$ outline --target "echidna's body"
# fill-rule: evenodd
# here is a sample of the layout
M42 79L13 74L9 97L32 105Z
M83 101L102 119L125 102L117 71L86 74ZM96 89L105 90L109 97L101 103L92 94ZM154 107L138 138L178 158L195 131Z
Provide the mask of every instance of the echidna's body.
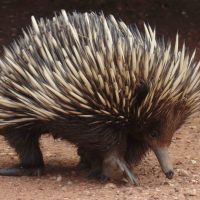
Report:
M43 165L42 156L37 142L42 133L51 132L54 136L66 139L76 144L84 153L97 158L103 161L104 174L113 177L117 172L113 169L117 166L121 169L127 171L126 162L134 162L140 159L149 147L156 152L164 172L168 173L172 169L168 161L165 149L170 143L173 134L190 114L196 111L199 105L200 74L199 65L193 61L194 53L191 58L186 52L184 45L181 51L178 50L178 38L173 49L170 44L165 44L155 38L155 32L145 25L145 34L143 35L136 29L129 28L122 22L116 21L113 16L107 17L93 13L78 14L80 13L67 14L64 12L50 20L41 19L38 23L32 18L33 27L29 28L19 40L13 43L9 49L5 49L5 56L1 59L0 102L0 126L3 130L3 134L18 153L22 161L23 168L36 168ZM12 174L12 170L8 170L8 174ZM5 169L1 174L6 174ZM13 174L17 174L15 169Z

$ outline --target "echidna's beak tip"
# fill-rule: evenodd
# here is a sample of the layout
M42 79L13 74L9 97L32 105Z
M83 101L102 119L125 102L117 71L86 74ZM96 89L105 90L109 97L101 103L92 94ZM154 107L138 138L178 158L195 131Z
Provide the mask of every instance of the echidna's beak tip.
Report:
M174 171L172 170L169 171L165 173L165 174L168 179L172 179L174 175Z

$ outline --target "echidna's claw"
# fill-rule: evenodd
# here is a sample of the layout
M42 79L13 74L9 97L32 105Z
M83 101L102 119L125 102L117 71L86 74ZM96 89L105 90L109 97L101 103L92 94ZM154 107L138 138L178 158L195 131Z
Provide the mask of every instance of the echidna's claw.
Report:
M117 159L117 163L119 167L124 173L130 181L132 183L136 185L139 185L138 179L136 177L133 172L129 169L125 163L120 161L120 159Z
M88 176L87 177L91 179L96 179L102 181L100 182L104 182L108 181L109 178L103 174L101 169L95 169L97 170L92 170L90 171Z

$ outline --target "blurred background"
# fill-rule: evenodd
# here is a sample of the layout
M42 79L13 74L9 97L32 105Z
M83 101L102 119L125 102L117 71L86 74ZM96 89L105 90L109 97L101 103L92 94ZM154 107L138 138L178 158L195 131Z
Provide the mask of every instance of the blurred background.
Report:
M31 23L30 22L30 16L33 15L37 17L49 17L53 16L53 12L61 9L65 9L68 11L78 11L82 12L87 11L102 11L107 15L111 13L116 17L123 20L128 24L137 24L140 28L144 22L148 22L151 26L156 27L157 33L159 35L164 35L166 39L174 40L177 30L181 36L181 40L186 42L186 45L192 48L197 48L198 55L200 55L200 0L0 0L0 53L2 53L2 45L6 45L14 39L21 32L21 28Z

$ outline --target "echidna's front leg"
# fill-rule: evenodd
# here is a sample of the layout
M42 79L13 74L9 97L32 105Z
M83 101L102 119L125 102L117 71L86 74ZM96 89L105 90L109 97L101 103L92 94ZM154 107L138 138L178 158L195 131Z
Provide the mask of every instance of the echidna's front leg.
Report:
M106 176L112 179L117 180L122 180L123 178L127 178L130 182L136 184L134 185L138 185L138 182L136 177L131 170L127 162L125 161L123 156L121 155L120 154L120 149L116 148L115 148L106 154L106 155L103 161L102 169L102 173Z
M133 183L138 184L137 180L135 176L131 170L128 164L125 160L125 156L127 149L127 142L125 137L123 141L123 138L118 144L111 148L108 152L104 152L103 155L99 153L100 154L98 154L94 152L90 152L84 149L80 148L78 149L78 153L80 157L80 166L84 166L85 168L90 169L89 178L96 178L102 180L106 180L109 178L115 180L121 180L124 178L128 178L132 184Z
M0 169L0 175L5 176L38 176L42 174L44 164L42 154L39 145L39 141L40 133L38 132L36 127L30 128L30 126L28 130L28 128L24 129L20 128L5 130L3 134L5 138L8 142L16 151L18 155L21 162L19 165L9 168Z
M78 168L82 170L83 169L90 169L92 166L93 160L94 162L94 157L95 157L94 153L89 152L83 148L79 147L78 146L78 150L77 152L80 158L79 165L78 163Z

